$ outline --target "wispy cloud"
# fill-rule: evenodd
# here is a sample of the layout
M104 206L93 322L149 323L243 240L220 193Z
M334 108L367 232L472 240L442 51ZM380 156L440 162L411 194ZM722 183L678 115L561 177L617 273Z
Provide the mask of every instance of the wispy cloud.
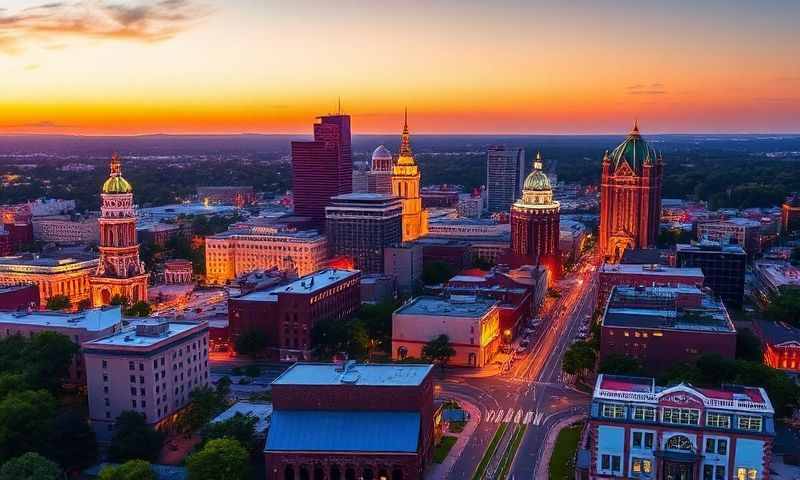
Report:
M647 84L636 84L630 85L626 87L626 91L628 95L644 95L648 96L657 95L662 95L667 94L663 84L658 82Z
M193 0L161 0L156 2L112 3L107 0L81 0L74 2L56 2L46 3L16 11L0 10L0 51L11 53L18 51L23 41L34 39L50 45L61 45L60 39L71 36L98 39L110 39L147 42L160 42L171 38L188 28L195 22L209 13L209 9Z
M19 124L14 124L0 125L0 128L13 129L23 128L42 129L63 128L72 127L72 125L61 124L48 120L41 120L41 121Z

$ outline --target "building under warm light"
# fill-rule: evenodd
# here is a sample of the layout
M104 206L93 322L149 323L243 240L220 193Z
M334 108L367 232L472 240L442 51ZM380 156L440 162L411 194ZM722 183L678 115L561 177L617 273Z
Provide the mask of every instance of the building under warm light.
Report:
M422 208L422 200L420 194L420 174L418 166L412 152L409 139L409 133L406 113L399 154L393 166L391 179L393 195L401 199L403 208L402 219L403 226L402 233L402 241L412 241L428 233L428 211Z
M99 262L96 257L67 255L41 256L26 255L0 258L0 284L20 284L35 283L39 291L40 307L45 308L48 299L55 295L64 295L68 297L72 305L76 306L82 302L90 302L90 277L96 270Z
M780 234L787 235L800 230L800 195L795 193L782 204L781 211L781 217Z
M637 123L624 142L610 153L606 152L602 161L602 167L600 201L600 229L599 248L608 260L615 263L620 260L626 249L654 248L659 231L661 210L661 191L663 164L661 156L647 144L640 134Z
M755 332L762 342L763 360L765 364L773 368L780 369L793 376L800 377L800 329L783 322L774 322L767 320L759 320L754 322Z
M101 195L100 238L99 243L100 257L97 269L90 278L92 305L97 306L108 305L115 296L125 297L130 303L147 300L148 275L140 258L136 232L136 219L134 209L132 186L122 175L119 155L113 154L110 164L110 177L103 183Z
M541 155L537 153L532 172L528 175L523 185L522 198L518 199L511 207L511 252L517 265L530 265L541 264L547 266L551 273L551 277L559 278L561 271L561 257L559 249L560 235L560 203L553 200L553 194L549 179L542 169Z

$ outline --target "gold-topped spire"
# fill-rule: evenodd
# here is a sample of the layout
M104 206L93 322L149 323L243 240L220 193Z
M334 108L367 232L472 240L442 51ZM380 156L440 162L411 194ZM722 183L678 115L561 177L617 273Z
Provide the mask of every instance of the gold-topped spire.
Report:
M132 187L128 181L122 176L121 169L121 159L118 153L115 152L112 156L110 163L110 174L108 179L104 183L102 187L102 193L109 194L132 193Z
M404 125L401 138L401 142L399 154L400 157L413 157L412 151L410 145L409 136L409 132L407 118L407 106L404 113Z
M536 170L542 170L543 167L541 154L538 150L537 152L533 164L533 169Z
M110 164L110 176L121 176L121 160L119 155L117 152L113 152Z

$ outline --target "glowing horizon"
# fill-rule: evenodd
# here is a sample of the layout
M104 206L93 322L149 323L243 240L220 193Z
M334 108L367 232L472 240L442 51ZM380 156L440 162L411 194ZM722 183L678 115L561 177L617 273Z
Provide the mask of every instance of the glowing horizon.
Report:
M82 0L69 4L46 4L41 0L6 0L0 11L0 87L0 134L24 133L101 135L168 134L309 133L315 117L334 111L339 96L357 134L396 134L401 130L403 107L409 106L411 131L416 134L575 134L626 133L637 117L645 133L800 133L800 73L793 20L800 17L800 2L781 0L733 6L718 0L697 5L687 0L666 2L606 1L569 5L508 1L489 6L476 1L405 2L400 9L395 2L375 1L327 5L301 0L289 6L276 0L161 0L112 3L105 0Z

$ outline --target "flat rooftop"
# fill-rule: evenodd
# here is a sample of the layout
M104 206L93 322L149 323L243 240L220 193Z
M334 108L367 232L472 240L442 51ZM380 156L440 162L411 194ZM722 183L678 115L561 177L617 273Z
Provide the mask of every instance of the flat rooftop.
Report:
M678 253L685 252L697 252L702 253L709 252L707 253L721 252L725 253L746 255L744 250L739 244L721 244L718 242L705 241L691 244L676 244L676 250Z
M17 271L35 273L69 271L96 266L99 259L93 254L87 253L82 255L64 255L44 256L22 255L4 257L0 257L0 271Z
M5 324L60 328L83 329L89 331L102 331L121 324L122 320L121 310L119 306L87 310L77 313L52 312L46 311L18 312L0 311L0 323Z
M493 299L478 298L473 296L458 296L454 295L448 298L427 296L421 296L402 306L395 311L394 314L460 317L480 318L486 315L490 310L496 306L498 302Z
M773 346L791 342L795 342L800 343L800 328L792 326L783 322L776 322L760 319L756 325L764 341Z
M138 320L130 324L128 328L112 335L86 342L84 346L89 348L93 347L110 346L122 346L131 348L142 347L151 347L162 343L166 343L178 335L200 327L207 328L207 323L171 322L165 322L161 320ZM137 334L136 325L153 325L163 323L167 323L167 328L163 335L156 336L142 335Z
M238 298L237 300L252 301L264 301L273 302L277 301L278 295L284 293L290 293L311 294L328 287L338 282L358 275L361 271L353 270L345 270L332 268L328 268L316 272L296 280L288 284L278 286L265 290L253 292L249 293Z
M659 276L670 275L686 277L694 277L701 281L705 278L700 268L686 267L670 267L657 264L604 264L599 268L599 273L620 274L630 274Z
M370 202L380 202L397 201L400 199L392 195L376 193L365 193L354 193L344 194L332 197L331 200L336 201L351 202L349 201Z
M221 413L212 419L210 423L216 423L223 422L233 417L238 414L248 417L257 419L255 427L255 432L262 433L269 428L270 420L273 410L272 403L260 403L244 401L238 401Z
M706 332L735 333L735 328L723 304L694 286L679 285L674 287L638 287L618 286L613 288L602 322L604 326ZM677 306L680 296L699 297L698 304L690 306Z
M337 385L378 386L400 387L421 385L432 369L434 365L426 364L364 364L349 362L345 370L344 365L329 363L296 363L273 381L273 385L299 385L314 386Z

